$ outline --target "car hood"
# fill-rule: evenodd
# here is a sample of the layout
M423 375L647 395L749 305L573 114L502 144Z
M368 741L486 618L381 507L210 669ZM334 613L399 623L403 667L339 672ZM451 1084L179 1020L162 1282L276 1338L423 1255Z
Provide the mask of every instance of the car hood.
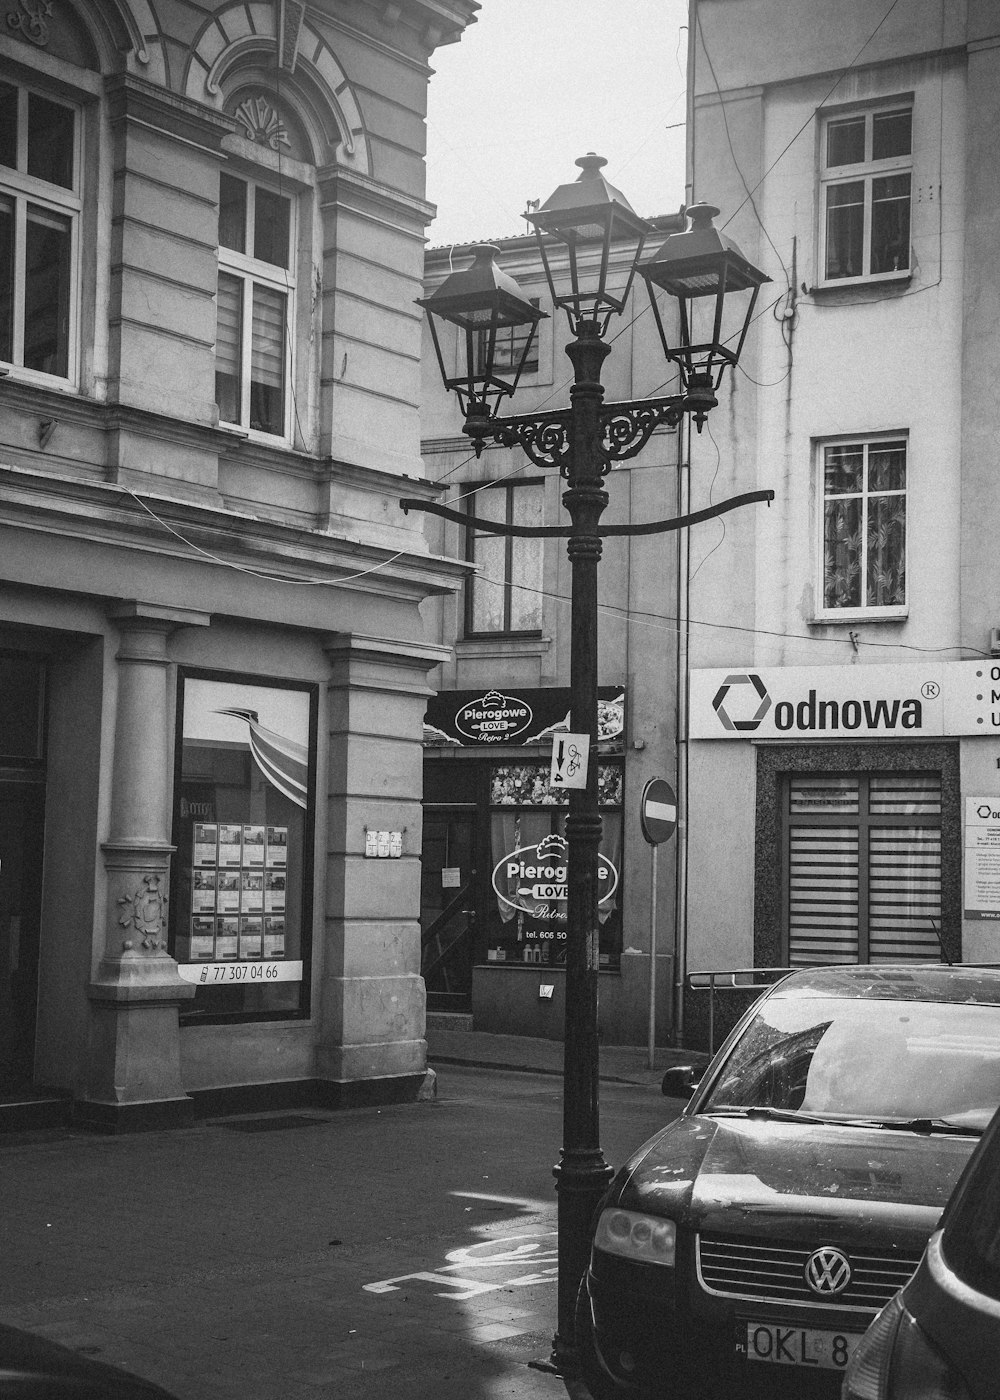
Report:
M613 1182L611 1199L625 1208L671 1217L695 1230L799 1239L813 1238L819 1224L831 1240L858 1241L874 1229L880 1236L889 1232L900 1247L923 1248L977 1139L969 1137L919 1134L849 1125L798 1124L695 1115L677 1120L638 1151Z

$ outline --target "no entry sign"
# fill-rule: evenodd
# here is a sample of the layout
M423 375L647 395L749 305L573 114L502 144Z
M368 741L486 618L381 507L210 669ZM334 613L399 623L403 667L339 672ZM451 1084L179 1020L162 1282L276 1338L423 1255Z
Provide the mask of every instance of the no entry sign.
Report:
M656 845L669 839L674 833L676 826L676 796L671 786L663 778L653 778L647 782L642 794L640 816L641 826L644 837L651 845Z

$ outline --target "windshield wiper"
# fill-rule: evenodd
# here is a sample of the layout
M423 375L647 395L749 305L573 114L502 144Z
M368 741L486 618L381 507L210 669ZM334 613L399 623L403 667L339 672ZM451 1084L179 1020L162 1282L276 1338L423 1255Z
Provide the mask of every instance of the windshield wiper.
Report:
M894 1119L888 1118L859 1120L878 1128L916 1133L961 1135L966 1136L982 1136L983 1129L972 1125L955 1123L941 1118Z
M763 1105L713 1109L707 1107L704 1111L707 1116L730 1116L770 1121L799 1122L822 1124L828 1124L840 1121L812 1113Z

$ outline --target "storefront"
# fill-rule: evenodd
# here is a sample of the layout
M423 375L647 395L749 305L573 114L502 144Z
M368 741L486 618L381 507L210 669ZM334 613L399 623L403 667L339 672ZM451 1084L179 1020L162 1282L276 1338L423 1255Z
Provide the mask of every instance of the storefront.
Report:
M690 886L687 970L839 962L989 961L997 956L994 921L1000 917L1000 817L995 816L1000 785L1000 665L986 660L893 666L872 665L695 671L691 678Z
M423 983L420 978L415 894L419 852L419 752L428 665L441 657L422 643L239 625L177 608L125 605L108 614L97 605L61 609L35 601L31 608L48 626L0 628L0 750L0 1101L6 1114L57 1098L77 1120L115 1131L185 1122L197 1111L309 1102L337 1104L415 1097L426 1074ZM399 789L398 773L415 774L412 793Z
M507 694L499 690L442 692L430 701L425 722L424 836L422 878L422 971L428 990L428 1009L472 1011L476 1029L554 1036L561 1035L562 970L566 955L566 820L570 794L550 781L554 737L569 729L569 690L555 687ZM623 945L623 827L625 784L625 690L618 685L601 687L598 792L603 826L599 867L600 967L607 974L620 975Z

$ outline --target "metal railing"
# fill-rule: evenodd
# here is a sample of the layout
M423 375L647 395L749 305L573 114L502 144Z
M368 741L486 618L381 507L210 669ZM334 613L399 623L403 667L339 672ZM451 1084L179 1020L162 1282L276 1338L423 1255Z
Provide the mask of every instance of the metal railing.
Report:
M708 991L709 995L708 1012L708 1053L713 1055L715 1048L715 1002L716 992L763 992L789 973L800 969L787 966L716 970L707 970L689 973L685 980L688 990L692 992Z

